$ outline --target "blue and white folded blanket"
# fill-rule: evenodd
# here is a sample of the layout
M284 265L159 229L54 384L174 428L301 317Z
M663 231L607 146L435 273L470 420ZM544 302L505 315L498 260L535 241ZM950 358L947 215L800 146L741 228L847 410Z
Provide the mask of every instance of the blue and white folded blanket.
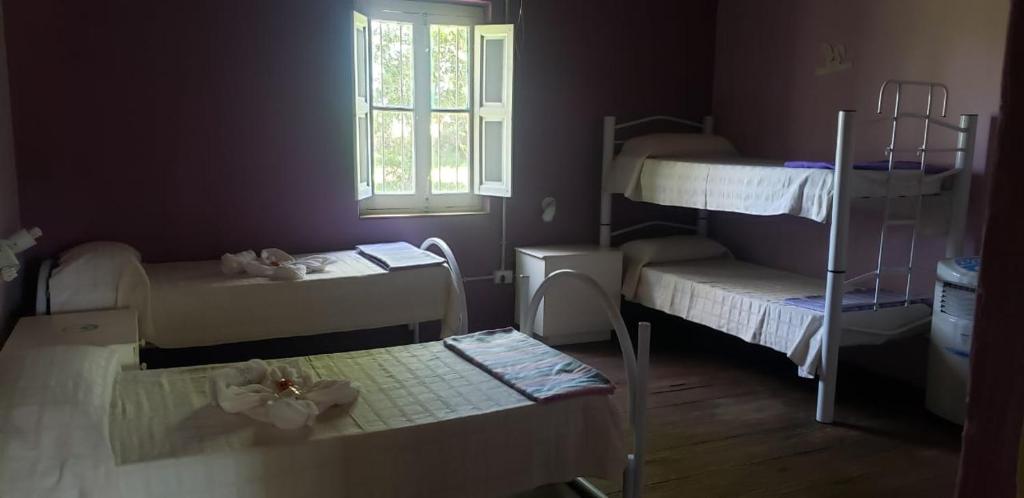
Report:
M446 260L430 252L414 246L406 242L394 242L390 243L365 244L356 246L356 250L360 255L387 270L410 269L444 264Z
M512 328L507 328L451 337L444 340L444 346L533 401L545 401L594 394L612 394L616 387L599 371Z

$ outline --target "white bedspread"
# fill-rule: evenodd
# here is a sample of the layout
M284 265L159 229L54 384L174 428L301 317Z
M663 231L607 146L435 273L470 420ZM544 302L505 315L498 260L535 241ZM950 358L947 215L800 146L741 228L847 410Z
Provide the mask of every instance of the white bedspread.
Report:
M586 396L542 404L534 403L444 348L440 342L294 359L322 378L349 378L360 385L361 395L351 409L328 410L308 430L282 431L239 415L230 415L210 404L207 378L215 366L122 373L116 385L112 404L111 439L125 496L154 498L309 497L474 497L502 496L550 482L563 482L577 476L619 478L623 467L625 434L620 414L608 396Z
M305 279L296 281L278 281L260 277L230 276L222 274L219 261L180 262L143 265L150 280L152 331L143 338L161 347L171 348L199 346L371 328L442 319L446 331L458 325L458 317L450 273L445 265L388 272L352 251L323 253L337 259L325 272L308 274Z
M119 369L118 354L113 349L90 346L55 346L15 352L0 351L0 452L0 496L7 498L120 498L113 460L109 445L109 408L111 404L114 379Z
M760 215L794 215L825 223L829 219L833 192L833 170L785 168L781 162L765 161L746 158L696 159L649 158L642 162L638 188L627 191L626 196L633 200L665 205ZM885 197L887 172L855 170L851 176L851 193L854 198ZM893 175L891 195L907 195L917 193L919 171L895 171ZM941 183L946 174L926 175L920 191L925 195L937 194L941 189Z
M798 366L800 375L810 377L815 375L820 364L823 315L818 312L786 304L784 299L825 294L825 284L822 280L731 259L708 259L647 266L641 269L639 283L632 301L715 329L786 354ZM875 334L851 333L844 331L841 345L876 344L887 339L886 332L929 316L929 308L924 305L915 305L908 308L901 307L870 311L843 313L843 327L866 328L879 331Z

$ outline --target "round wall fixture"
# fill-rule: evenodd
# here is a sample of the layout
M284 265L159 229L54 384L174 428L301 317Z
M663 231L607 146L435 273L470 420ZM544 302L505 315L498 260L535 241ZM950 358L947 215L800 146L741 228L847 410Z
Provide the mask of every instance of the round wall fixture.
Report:
M547 197L542 200L541 204L542 210L542 220L546 223L552 222L555 216L556 212L556 200L552 197Z

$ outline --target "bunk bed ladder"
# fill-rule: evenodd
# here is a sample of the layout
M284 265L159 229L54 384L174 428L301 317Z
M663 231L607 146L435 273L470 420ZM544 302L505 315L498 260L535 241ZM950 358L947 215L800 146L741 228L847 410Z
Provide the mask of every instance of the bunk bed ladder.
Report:
M896 88L891 124L890 141L885 151L888 162L885 193L884 213L880 231L876 269L873 273L874 279L874 310L879 309L883 274L897 274L905 276L903 299L904 306L909 305L915 252L919 230L923 200L923 188L927 165L927 155L928 151L945 152L962 152L958 149L929 150L929 134L933 117L934 94L936 89L942 90L942 103L941 118L946 116L948 96L948 89L941 83L889 80L883 83L879 93L877 113L881 114L883 99L887 86L894 84ZM893 195L892 188L892 178L897 168L897 141L900 118L909 118L924 120L921 146L913 150L918 157L920 168L917 178L916 192ZM892 227L911 226L910 242L905 266L884 267L888 232ZM922 86L928 89L924 114L901 113L903 86ZM913 203L912 215L907 218L896 218L893 212L893 201L900 198L909 200Z

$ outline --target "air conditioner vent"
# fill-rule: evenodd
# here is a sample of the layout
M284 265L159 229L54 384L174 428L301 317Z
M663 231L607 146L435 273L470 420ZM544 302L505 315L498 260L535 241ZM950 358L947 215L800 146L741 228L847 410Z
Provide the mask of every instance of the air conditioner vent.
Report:
M956 318L966 320L973 320L975 311L975 289L944 282L942 288L939 309L943 313Z

